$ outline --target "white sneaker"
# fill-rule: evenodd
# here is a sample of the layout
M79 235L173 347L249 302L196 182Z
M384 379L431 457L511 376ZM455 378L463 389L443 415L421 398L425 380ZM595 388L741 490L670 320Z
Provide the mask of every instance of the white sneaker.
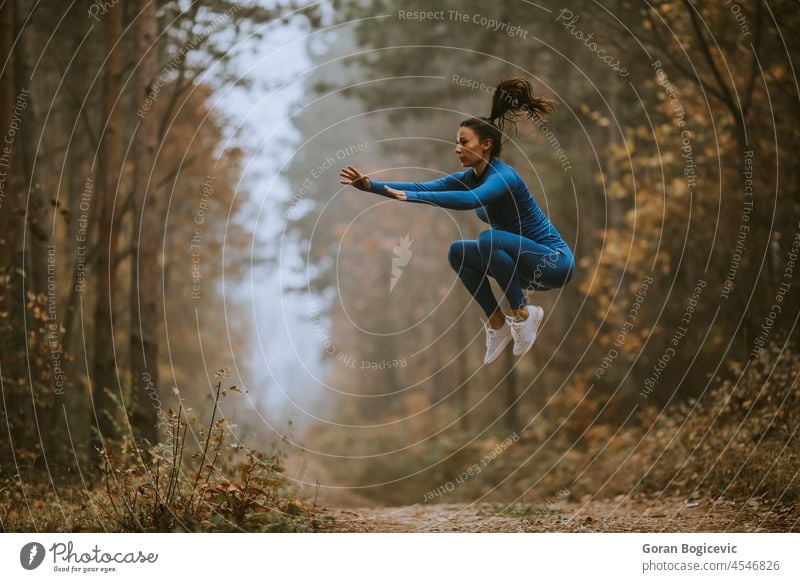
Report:
M543 309L539 306L534 306L529 312L528 318L522 321L516 321L513 316L506 316L507 323L510 328L514 343L513 354L516 356L522 356L531 348L537 336L539 326L544 316Z
M486 346L487 348L484 360L484 364L490 364L497 360L502 353L505 347L511 342L512 338L510 328L507 324L496 330L491 328L487 320L484 324L486 332Z

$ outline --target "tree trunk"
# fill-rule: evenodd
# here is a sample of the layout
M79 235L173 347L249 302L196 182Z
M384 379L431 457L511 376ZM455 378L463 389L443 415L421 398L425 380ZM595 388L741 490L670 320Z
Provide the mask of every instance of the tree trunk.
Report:
M17 379L23 377L24 363L20 357L25 351L24 324L22 320L24 305L21 299L22 280L17 270L20 266L18 250L19 218L19 172L15 172L15 143L5 144L5 135L9 128L14 114L17 87L14 69L15 1L7 0L0 5L0 129L0 202L0 302L0 373L3 379L4 405L0 410L0 420L8 429L8 445L0 447L0 466L7 464L11 466L16 464L12 452L20 447L21 430L17 431L20 421L13 411L21 410L28 405L22 400L23 391L17 389Z
M157 305L160 287L158 283L158 265L159 219L155 196L154 176L157 121L153 111L143 111L137 120L134 145L133 206L133 225L130 244L132 249L130 303L130 326L131 390L133 402L132 426L137 436L153 444L157 443L158 369L158 334ZM136 0L137 17L135 30L136 46L134 54L141 58L134 81L134 110L146 101L156 75L156 37L157 27L155 3L150 0Z
M96 446L102 446L102 438L116 438L116 406L111 395L115 384L119 386L115 361L111 292L114 287L117 256L116 233L112 228L113 216L113 204L122 168L122 143L121 104L118 99L120 93L123 58L121 37L123 28L125 2L120 1L112 5L105 16L105 51L108 56L105 68L103 100L103 122L106 128L102 133L97 176L98 234L95 266L94 353L92 390L95 416L101 438L96 441Z
M13 266L17 228L14 212L18 207L17 181L13 169L15 148L13 144L0 143L0 225L2 225L2 238L0 238L0 265L5 270ZM0 64L0 88L0 126L4 135L10 126L14 110L16 86L13 63L14 41L14 1L5 1L0 6ZM5 302L14 298L4 297L4 310L12 314L11 305Z

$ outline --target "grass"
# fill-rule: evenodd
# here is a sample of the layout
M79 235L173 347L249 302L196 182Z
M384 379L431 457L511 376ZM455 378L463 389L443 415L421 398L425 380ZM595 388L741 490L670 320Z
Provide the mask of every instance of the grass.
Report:
M302 532L327 530L329 522L314 505L308 505L297 498L289 480L284 477L280 453L267 455L238 443L228 444L230 432L225 420L216 418L222 385L221 380L216 386L215 400L207 428L197 430L202 445L199 451L187 455L186 437L189 430L195 431L195 420L187 417L185 410L169 411L171 442L149 447L141 446L128 436L98 452L101 461L97 471L86 483L81 478L61 486L51 485L47 474L0 475L0 531L141 532Z

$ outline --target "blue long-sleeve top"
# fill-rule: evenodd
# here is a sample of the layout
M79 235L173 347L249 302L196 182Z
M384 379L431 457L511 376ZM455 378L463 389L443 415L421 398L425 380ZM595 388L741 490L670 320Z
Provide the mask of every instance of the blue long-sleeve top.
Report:
M492 158L481 176L476 176L473 168L451 174L430 182L379 182L369 177L371 185L369 189L362 187L360 182L353 185L359 189L394 198L384 190L384 186L406 192L408 202L426 203L454 210L465 210L474 209L479 218L496 229L503 230L524 236L549 247L568 246L561 235L538 206L523 180L511 166L496 158Z

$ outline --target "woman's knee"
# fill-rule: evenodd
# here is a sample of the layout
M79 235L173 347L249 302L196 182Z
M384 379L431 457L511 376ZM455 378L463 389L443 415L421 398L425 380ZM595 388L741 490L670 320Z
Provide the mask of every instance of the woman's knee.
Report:
M475 248L475 241L458 240L451 243L448 249L447 256L448 261L454 271L459 272L469 264L473 263L477 260L480 262L477 256L477 249ZM468 256L471 251L477 257L472 257ZM471 250L470 245L473 247Z
M487 230L480 232L477 238L477 245L480 253L483 258L488 259L497 248L496 241L491 230Z
M450 244L448 249L447 256L448 261L451 266L454 270L458 270L459 266L463 263L463 246L462 241L455 241Z

